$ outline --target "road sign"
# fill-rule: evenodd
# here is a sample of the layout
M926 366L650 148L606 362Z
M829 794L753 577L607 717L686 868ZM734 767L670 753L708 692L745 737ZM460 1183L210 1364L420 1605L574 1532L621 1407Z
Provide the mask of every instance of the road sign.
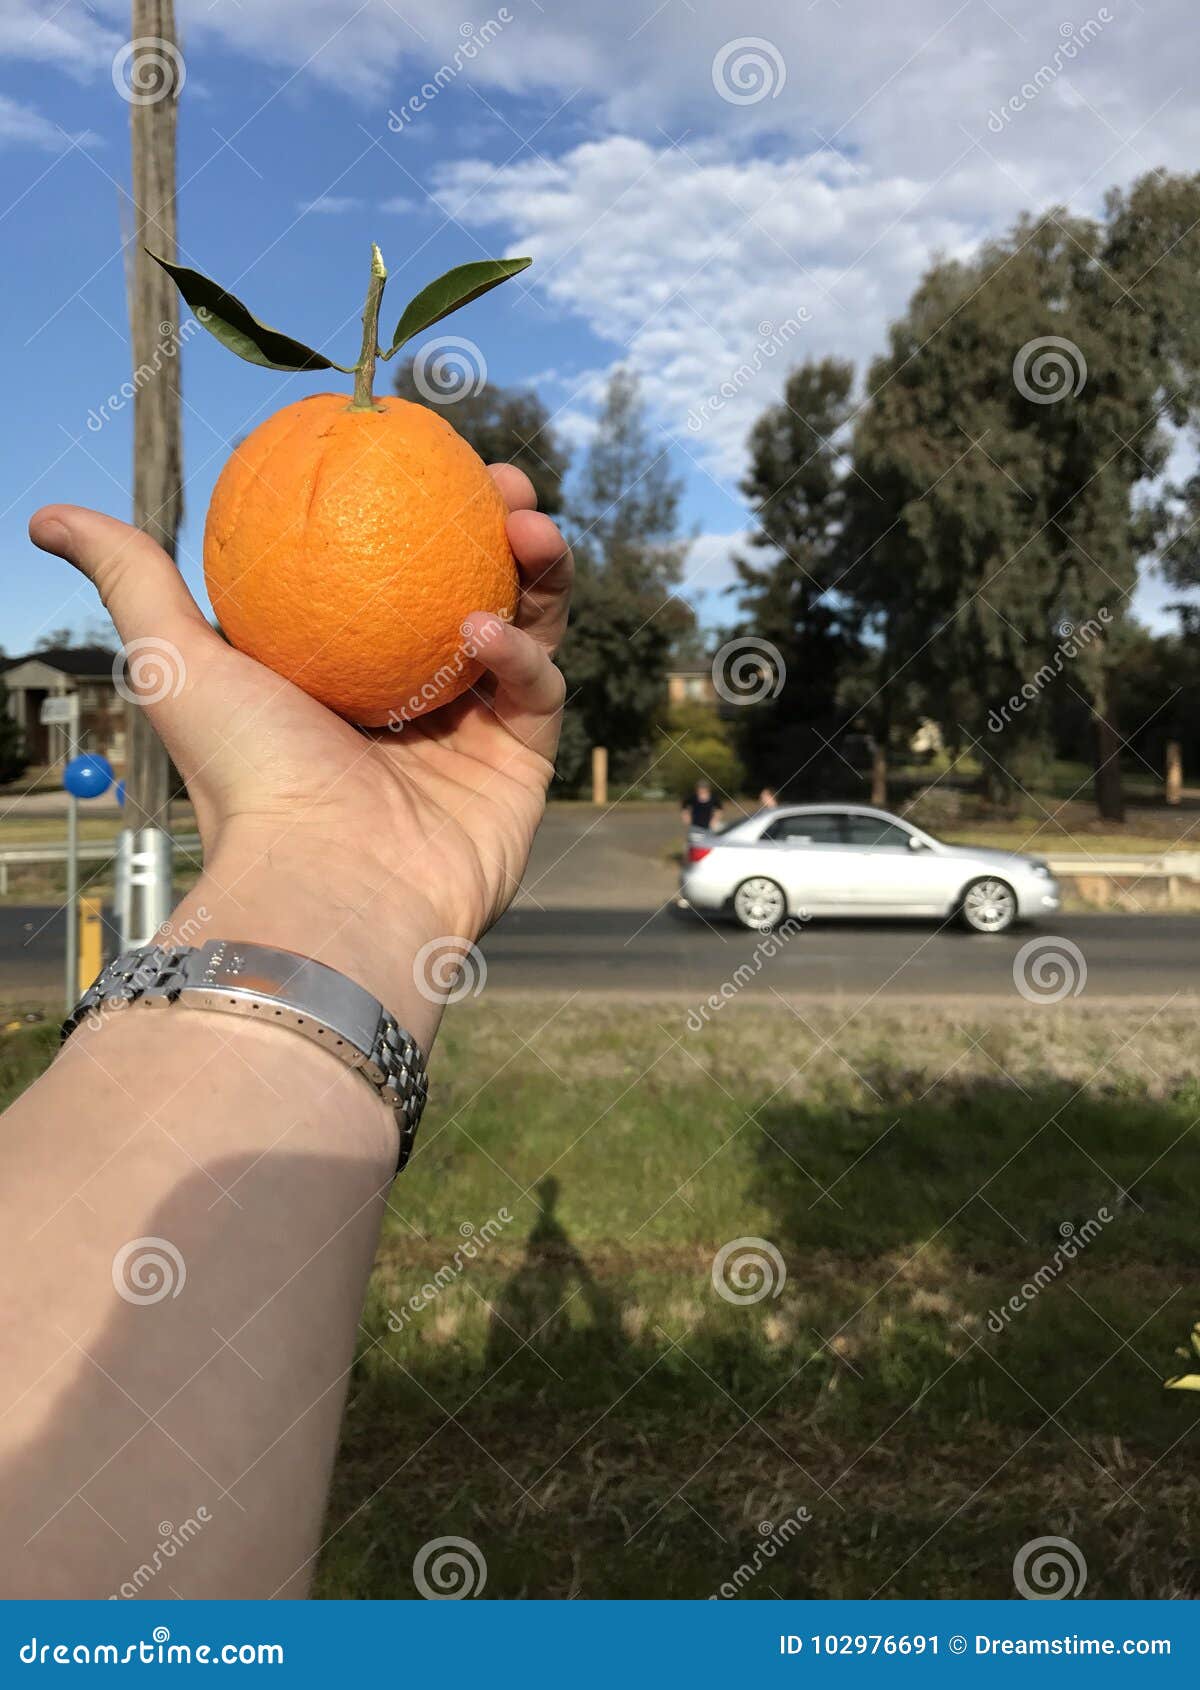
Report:
M41 725L67 725L75 718L78 708L78 697L74 695L62 695L60 696L49 696L43 700L38 714Z

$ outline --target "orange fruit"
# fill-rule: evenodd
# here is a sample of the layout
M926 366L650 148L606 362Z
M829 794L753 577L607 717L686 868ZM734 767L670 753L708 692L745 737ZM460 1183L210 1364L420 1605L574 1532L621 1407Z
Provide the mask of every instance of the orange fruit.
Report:
M353 723L376 727L417 717L458 697L481 676L482 666L467 648L461 625L469 611L489 610L511 619L517 604L517 572L505 531L507 508L479 457L441 415L397 397L376 399L372 409L352 409L347 394L326 393L306 398L275 413L237 448L216 481L203 539L205 578L214 613L232 643Z

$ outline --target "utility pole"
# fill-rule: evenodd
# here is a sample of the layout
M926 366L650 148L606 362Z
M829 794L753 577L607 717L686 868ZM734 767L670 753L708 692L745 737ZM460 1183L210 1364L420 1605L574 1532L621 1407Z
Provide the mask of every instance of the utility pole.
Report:
M176 117L184 64L177 45L173 0L132 0L132 55L129 66L132 152L133 234L128 272L134 383L134 455L133 520L174 558L182 512L181 418L177 292L169 277L145 252L147 245L169 260L176 258ZM129 824L121 839L129 892L122 920L122 947L145 943L168 916L171 902L171 848L169 832L170 767L166 751L139 705L128 704L126 723L126 812Z

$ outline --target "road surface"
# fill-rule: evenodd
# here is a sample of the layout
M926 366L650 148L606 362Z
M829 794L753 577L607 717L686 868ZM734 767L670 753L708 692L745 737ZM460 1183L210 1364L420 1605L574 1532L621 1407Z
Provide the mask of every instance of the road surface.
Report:
M1174 994L1196 995L1200 987L1200 915L1072 915L994 938L926 924L878 921L863 923L813 922L792 937L767 945L755 935L730 926L712 928L697 917L669 909L657 913L626 909L544 910L527 907L512 910L483 943L487 992L596 992L631 995L671 993L699 1001L729 985L737 991L822 1000L869 997L1016 998L1013 966L1024 944L1043 940L1049 953L1063 953L1062 939L1080 953L1065 952L1071 985L1085 975L1081 1000L1138 999L1162 1004ZM58 990L63 976L63 917L42 907L0 906L0 1001L44 1001ZM1053 993L1061 982L1048 953L1042 996Z

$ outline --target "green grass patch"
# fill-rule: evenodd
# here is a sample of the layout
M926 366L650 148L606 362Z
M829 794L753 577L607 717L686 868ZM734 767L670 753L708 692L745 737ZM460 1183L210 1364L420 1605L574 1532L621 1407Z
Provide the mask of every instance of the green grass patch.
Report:
M1194 1077L1194 1015L1055 1007L870 1009L852 1018L737 1000L697 1037L686 1032L688 1005L486 999L451 1011L434 1059L432 1103L411 1169L396 1185L362 1323L316 1588L322 1598L409 1596L415 1554L434 1537L468 1537L487 1557L489 1597L704 1597L726 1586L746 1597L1012 1597L1014 1555L1035 1537L1070 1537L1088 1560L1088 1597L1174 1597L1200 1594L1200 1478L1195 1467L1200 1398L1162 1389L1197 1314L1200 1089ZM787 1269L776 1294L732 1304L713 1287L714 1256L738 1238L764 1239ZM35 1028L0 1038L0 1084L10 1097L48 1056L53 1034ZM809 1517L769 1558L759 1550L803 1508Z

